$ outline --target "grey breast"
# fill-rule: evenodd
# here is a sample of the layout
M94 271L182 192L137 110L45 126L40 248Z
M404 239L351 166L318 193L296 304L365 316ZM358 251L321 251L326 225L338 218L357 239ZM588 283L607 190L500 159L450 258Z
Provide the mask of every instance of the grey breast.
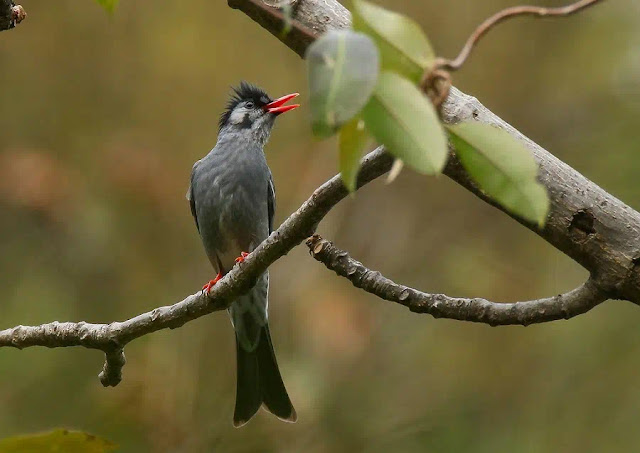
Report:
M226 271L233 267L234 259L243 251L250 252L269 235L267 197L270 174L262 148L254 144L232 139L219 142L210 153L194 165L192 177L192 189L199 230L208 256L215 269Z

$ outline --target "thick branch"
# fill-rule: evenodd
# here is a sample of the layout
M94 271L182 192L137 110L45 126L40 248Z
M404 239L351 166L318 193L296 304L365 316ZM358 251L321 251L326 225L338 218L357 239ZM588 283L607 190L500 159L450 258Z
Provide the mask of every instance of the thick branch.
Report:
M532 141L487 109L474 98L453 88L442 108L444 121L450 123L466 120L474 120L491 124L504 129L527 145L540 166L539 179L545 185L551 199L551 210L545 226L542 230L507 213L583 266L590 272L596 284L612 297L640 303L640 214L593 183L572 168ZM313 30L317 35L330 29L349 27L351 14L336 0L300 0L292 18L307 30ZM260 6L261 0L228 0L231 7L240 9L302 56L308 43L293 33L281 37L282 24L271 15L269 20L265 20L265 12L277 10ZM484 195L473 183L456 159L451 158L444 173L482 199L504 211Z
M608 298L605 292L601 291L591 279L579 287L567 293L548 298L512 303L499 303L480 298L456 298L441 294L431 294L398 284L380 274L367 268L361 263L351 258L347 252L338 248L332 243L323 239L318 235L313 235L306 242L312 256L338 275L346 278L355 286L386 300L398 303L417 313L427 313L436 318L444 318L488 324L492 326L505 325L526 325L570 318L585 313Z
M267 6L262 0L228 0L228 5L232 8L241 10L302 57L307 47L315 40L316 36L323 33L329 29L338 28L345 28L350 26L351 21L349 12L336 1L314 0L299 0L293 8L294 25L289 33L283 33L285 23L282 13L278 9Z
M55 322L38 326L20 326L0 331L0 347L14 347L20 349L33 346L58 347L79 346L105 351L106 362L100 378L104 386L116 386L121 380L121 369L125 362L123 348L129 342L139 337L162 329L179 327L190 321L217 310L226 309L230 303L253 286L256 280L270 265L312 234L323 217L348 194L339 176L335 176L316 190L307 201L247 257L243 263L235 267L213 287L208 297L198 292L173 305L158 308L123 322L115 322L110 324L70 323ZM388 172L393 160L380 148L365 156L358 179L359 187Z
M23 20L25 19L27 15L25 11L21 5L17 5L11 0L0 0L0 31L7 30L13 28Z

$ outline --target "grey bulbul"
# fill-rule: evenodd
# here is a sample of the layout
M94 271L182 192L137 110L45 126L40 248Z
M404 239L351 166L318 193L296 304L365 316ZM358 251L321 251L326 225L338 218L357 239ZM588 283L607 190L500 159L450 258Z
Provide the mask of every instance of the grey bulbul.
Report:
M243 81L236 89L220 119L217 143L207 155L194 164L187 198L207 255L217 274L216 278L205 285L202 290L208 293L212 286L237 263L241 261L272 232L275 207L275 192L271 173L266 161L263 149L268 139L277 116L299 106L284 104L299 94L295 93L273 100L261 89ZM263 404L268 411L285 421L296 422L297 416L286 390L276 360L268 324L268 272L265 272L250 291L233 302L228 309L235 332L237 357L237 382L234 426L238 427L247 423Z

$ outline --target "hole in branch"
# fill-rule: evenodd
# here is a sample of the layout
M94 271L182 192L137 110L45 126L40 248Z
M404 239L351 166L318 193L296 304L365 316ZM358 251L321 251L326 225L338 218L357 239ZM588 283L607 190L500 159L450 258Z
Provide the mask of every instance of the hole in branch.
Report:
M596 232L594 226L595 218L589 209L583 209L578 211L573 215L572 220L570 226L570 230L578 230L582 232L587 235L593 234Z

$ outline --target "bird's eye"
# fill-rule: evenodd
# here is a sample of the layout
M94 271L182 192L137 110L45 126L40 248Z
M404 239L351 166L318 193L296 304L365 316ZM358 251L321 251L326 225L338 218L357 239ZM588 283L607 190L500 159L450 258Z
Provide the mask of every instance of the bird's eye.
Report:
M253 109L254 107L254 103L250 101L249 101L244 105L249 109Z

